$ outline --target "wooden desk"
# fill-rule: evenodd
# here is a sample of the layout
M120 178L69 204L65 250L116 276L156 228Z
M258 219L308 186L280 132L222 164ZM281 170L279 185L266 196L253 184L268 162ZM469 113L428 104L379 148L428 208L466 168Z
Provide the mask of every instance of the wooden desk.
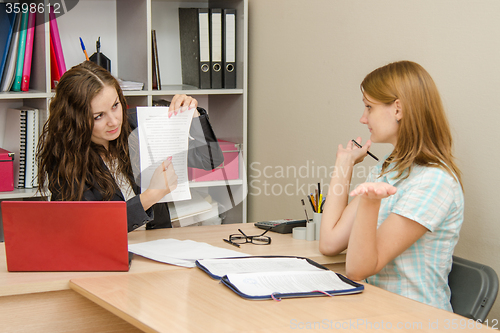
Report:
M229 234L238 233L238 227L250 235L261 233L261 230L249 224L233 224L206 226L136 231L129 233L129 243L131 244L167 238L173 238L183 240L189 239L253 255L290 255L307 257L321 264L329 264L345 262L345 253L337 256L324 256L319 251L317 241L294 240L290 234L269 233L273 242L269 245L261 246L250 244L243 244L239 249L222 241L223 238L227 238ZM69 279L96 276L119 275L167 270L182 269L182 267L157 262L135 255L129 272L25 272L19 273L7 271L4 243L0 243L0 296L4 296L53 291L69 289Z
M140 273L181 270L190 270L185 268L156 262L135 255L129 272L41 272L11 273L7 271L4 243L0 243L0 331L11 332L67 332L73 330L80 332L137 332L138 329L73 291L69 288L69 280L93 277L116 276L126 276ZM252 235L262 232L251 224L231 224L230 225L206 226L129 232L129 244L165 238L189 239L254 255L294 255L308 257L322 264L332 264L345 262L345 255L330 257L324 256L319 253L317 241L294 240L290 234L281 234L271 233L272 243L266 247L249 244L242 245L239 249L221 240L230 234L237 233L238 227Z
M366 284L362 294L340 296L286 299L279 302L271 300L263 301L254 301L243 299L229 289L200 270L192 270L179 270L70 280L71 288L142 330L148 332L278 332L312 328L328 330L339 329L358 331L379 331L386 329L426 332L431 332L451 330L452 326L464 323L467 330L488 329L486 327L455 314L429 306Z

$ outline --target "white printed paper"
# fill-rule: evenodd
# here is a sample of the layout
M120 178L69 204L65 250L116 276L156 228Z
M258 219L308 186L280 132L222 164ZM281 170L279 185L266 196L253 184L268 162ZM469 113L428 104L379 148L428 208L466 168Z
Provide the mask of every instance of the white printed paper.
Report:
M184 112L168 117L168 107L157 107L137 107L137 117L139 133L140 159L141 183L141 189L143 193L149 187L152 176L157 167L170 156L172 156L172 162L175 171L178 177L178 184L176 189L162 198L159 202L168 202L186 200L191 199L188 177L187 161L188 155L188 136L195 108L190 109Z
M354 287L342 281L335 272L322 270L324 271L306 272L279 272L257 273L229 274L227 277L232 284L238 288L238 290L247 295L254 296L265 296L273 294L292 293L303 293L317 291L339 291L353 289Z
M235 257L247 256L247 254L231 250L210 245L206 243L189 240L165 239L160 239L158 240L128 245L128 250L133 253L156 261L186 267L196 267L195 261L199 259L212 258Z
M266 257L268 258L256 258L234 259L207 259L199 260L199 263L207 269L213 274L221 277L225 275L237 273L254 273L271 272L275 271L279 272L294 271L324 271L324 270L309 263L306 259L298 258L286 258L280 257L272 258Z

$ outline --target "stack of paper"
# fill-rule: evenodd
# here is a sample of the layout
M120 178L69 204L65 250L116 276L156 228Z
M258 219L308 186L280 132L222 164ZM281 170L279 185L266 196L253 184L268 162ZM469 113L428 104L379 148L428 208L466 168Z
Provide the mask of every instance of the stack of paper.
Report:
M117 79L119 83L122 90L125 91L142 90L145 83L132 81L127 81L119 79Z
M243 253L213 246L209 244L190 240L164 239L129 245L129 251L135 254L157 261L185 267L196 267L195 260L202 259L215 258L236 257L249 256Z
M212 207L211 203L201 196L198 192L192 191L190 200L170 202L168 203L170 215L172 221L183 219L211 211Z

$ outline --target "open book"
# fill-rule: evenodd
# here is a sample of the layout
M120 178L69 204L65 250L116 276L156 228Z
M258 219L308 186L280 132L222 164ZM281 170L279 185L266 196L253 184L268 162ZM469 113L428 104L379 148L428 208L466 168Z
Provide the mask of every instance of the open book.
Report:
M364 290L364 286L326 268L307 258L280 256L266 256L262 257L252 257L207 259L197 260L196 265L212 277L218 279L237 294L247 299L273 299L293 297L326 296L360 293Z

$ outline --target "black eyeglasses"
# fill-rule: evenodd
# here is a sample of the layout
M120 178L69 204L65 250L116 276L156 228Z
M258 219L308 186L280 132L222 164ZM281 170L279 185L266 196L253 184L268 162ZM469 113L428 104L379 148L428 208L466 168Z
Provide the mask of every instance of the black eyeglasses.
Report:
M267 245L271 243L271 238L268 236L264 236L269 230L269 229L260 235L248 236L240 229L237 230L242 234L233 234L229 236L229 241L232 243L237 244L241 244L250 243L258 245Z

